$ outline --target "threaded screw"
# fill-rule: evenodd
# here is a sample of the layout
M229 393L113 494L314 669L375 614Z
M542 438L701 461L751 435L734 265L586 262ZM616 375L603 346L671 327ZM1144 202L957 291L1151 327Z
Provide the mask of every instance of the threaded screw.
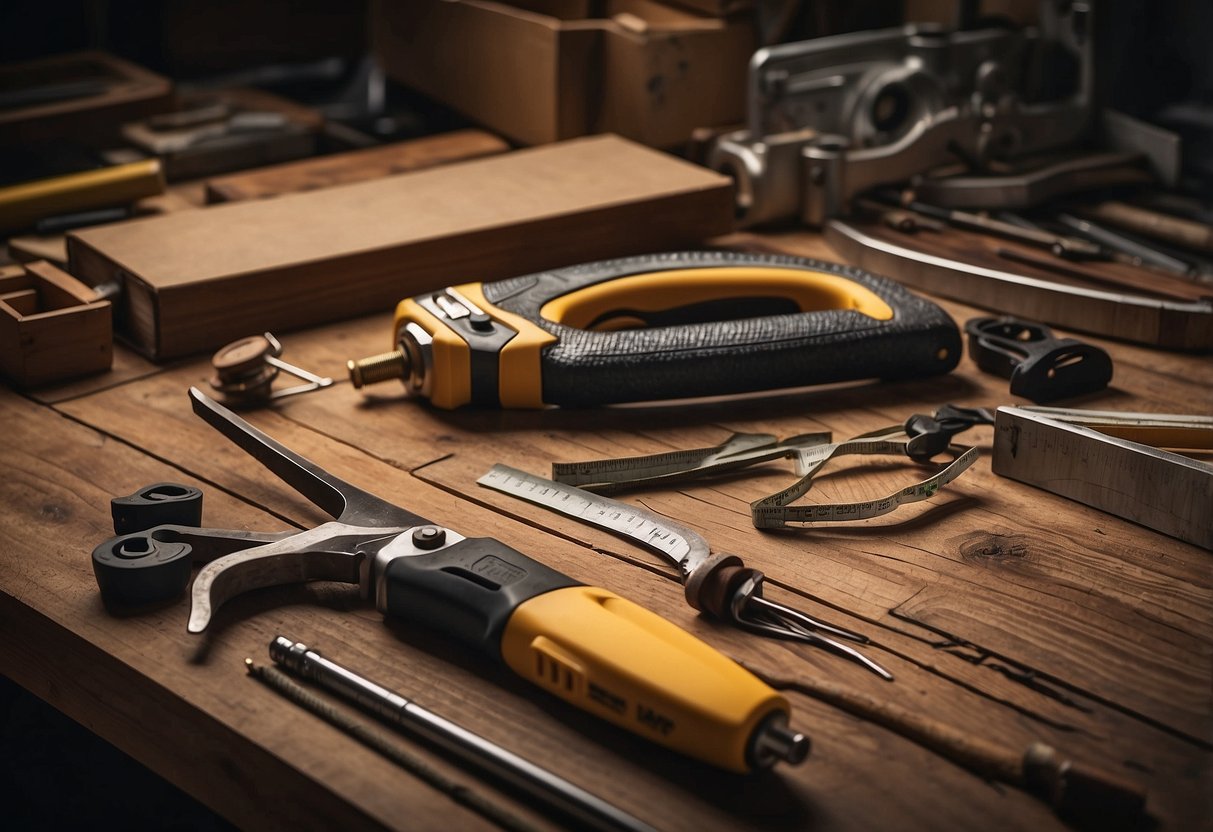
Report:
M365 385L378 383L389 380L407 378L410 372L410 363L407 355L403 349L397 350L357 360L347 360L347 368L351 382L356 389Z

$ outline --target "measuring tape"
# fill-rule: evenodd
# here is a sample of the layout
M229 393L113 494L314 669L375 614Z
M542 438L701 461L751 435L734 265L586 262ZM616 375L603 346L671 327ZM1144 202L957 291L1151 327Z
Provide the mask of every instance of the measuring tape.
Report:
M1213 465L1157 447L1213 450L1213 417L1168 414L1123 413L1052 408L1000 407L996 413L992 467L996 474L1024 482L1208 549L1213 549Z
M808 492L812 486L813 476L832 458L849 455L886 455L909 456L908 446L910 439L900 425L856 437L847 441L801 450L795 458L798 481L783 490L750 504L752 521L756 528L779 528L791 523L807 523L863 520L889 513L902 505L927 499L970 467L979 457L979 449L950 445L946 449L956 457L952 462L932 476L879 499L859 502L792 506L788 505Z
M792 486L750 504L752 521L756 528L779 528L791 523L862 520L889 513L901 505L929 498L973 464L978 457L978 450L952 445L946 446L956 459L933 476L879 499L859 502L795 506L788 505L811 490L813 477L829 460L839 456L885 454L909 457L909 437L902 426L890 426L843 442L831 444L829 432L802 434L781 441L771 434L735 434L718 446L644 456L552 464L553 480L602 494L612 493L634 487L668 483L732 471L742 467L781 458L793 458L798 479Z
M694 531L644 508L632 506L573 487L564 485L505 465L496 464L476 482L481 485L583 521L633 541L668 558L681 566L683 581L696 566L706 560L710 553L706 541Z

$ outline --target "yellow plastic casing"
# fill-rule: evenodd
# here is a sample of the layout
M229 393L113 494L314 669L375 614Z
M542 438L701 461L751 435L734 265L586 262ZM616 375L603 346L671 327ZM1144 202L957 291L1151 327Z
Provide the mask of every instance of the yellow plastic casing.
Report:
M414 321L432 336L432 364L425 368L429 390L428 395L433 405L446 409L453 409L471 402L471 377L469 348L466 342L455 332L414 300L410 298L400 302L396 308L394 329L397 344L401 339L405 325Z
M501 406L508 408L543 408L542 394L541 349L556 342L557 338L523 317L495 307L484 298L481 283L468 283L453 288L490 316L515 330L517 334L502 347L499 353L498 392ZM394 331L398 343L407 322L417 323L432 336L432 366L427 367L429 399L436 407L453 409L472 402L471 356L467 341L411 298L399 302L395 312Z
M557 342L558 338L525 318L492 305L484 297L481 283L470 283L454 288L495 319L513 328L518 333L503 346L499 354L499 394L501 405L507 408L542 408L545 404L542 399L542 385L541 352L544 347Z
M750 771L746 750L757 727L771 714L790 710L785 698L723 654L661 617L601 587L574 586L551 591L522 602L507 622L501 644L502 659L518 674L580 708L677 751L734 772Z
M744 297L768 297L789 299L798 305L800 313L833 309L854 310L878 320L890 320L894 313L889 304L869 289L840 275L790 268L749 266L744 267L694 268L644 273L597 283L556 297L544 304L539 313L547 320L578 328L586 328L592 322L617 310L628 309L644 312L663 311L690 304Z

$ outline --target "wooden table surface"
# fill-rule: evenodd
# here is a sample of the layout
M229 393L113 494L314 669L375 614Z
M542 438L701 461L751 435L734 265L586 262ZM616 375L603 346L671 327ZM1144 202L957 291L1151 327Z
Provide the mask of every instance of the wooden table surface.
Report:
M813 753L804 764L750 777L722 773L604 725L425 629L386 624L348 585L295 585L250 592L225 605L205 637L186 633L187 600L141 615L114 617L102 605L89 561L93 546L112 535L109 499L157 481L179 481L205 490L205 526L262 530L310 527L326 517L192 414L185 393L190 384L206 388L208 357L158 367L120 350L113 373L26 395L0 387L0 671L245 828L493 829L491 823L245 676L244 657L267 663L267 643L279 633L303 642L666 830L1063 829L1050 808L1019 789L980 778L918 740L864 720L805 693L823 681L1018 752L1039 739L1145 786L1150 812L1164 830L1209 827L1213 813L1213 554L990 472L990 428L964 433L960 441L983 448L976 466L932 498L870 521L766 532L751 527L747 503L791 481L790 465L773 463L740 476L623 496L702 532L716 551L734 551L768 575L768 596L872 637L869 653L896 674L893 684L809 645L767 640L725 628L688 608L673 570L656 556L593 528L475 485L495 461L547 475L551 463L715 445L735 431L856 435L953 402L968 405L1012 404L1006 381L980 373L967 356L949 376L892 384L860 383L730 401L569 411L440 411L405 397L397 384L359 392L345 382L247 414L252 423L331 472L468 535L490 535L582 581L609 588L669 618L782 688L793 705L793 725L813 738ZM1072 404L1102 409L1210 413L1213 361L1090 338L1111 351L1117 369L1110 389ZM390 342L390 315L281 335L289 361L343 380L345 359L383 350ZM831 503L882 495L923 477L921 467L881 458L829 467L806 501ZM394 741L545 829L555 824L525 803L410 739ZM789 233L762 239L765 245L803 254L832 256L816 235ZM984 312L941 300L958 323Z

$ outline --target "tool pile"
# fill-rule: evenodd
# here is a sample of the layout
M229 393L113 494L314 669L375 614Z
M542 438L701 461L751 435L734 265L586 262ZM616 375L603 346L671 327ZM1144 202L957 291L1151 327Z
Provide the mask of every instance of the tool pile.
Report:
M628 731L642 750L662 749L734 784L785 777L809 757L811 707L828 706L1037 799L1080 826L1146 820L1145 763L1082 759L1101 736L1017 705L1014 719L1031 743L963 730L918 708L941 666L901 647L916 626L935 649L1068 704L1074 689L964 639L965 615L951 610L921 574L921 598L897 583L933 557L973 572L1014 547L969 550L951 540L1003 535L970 519L994 483L1025 504L1048 493L1194 546L1213 551L1213 417L1093 408L1151 392L1120 388L1122 351L1073 338L1071 331L1148 348L1206 353L1213 348L1213 231L1204 205L1172 196L1181 183L1175 143L1151 141L1156 127L1099 106L1093 26L1106 3L1041 2L1035 26L1015 27L977 16L975 3L961 3L955 28L919 23L760 46L749 62L744 126L705 130L700 166L620 136L563 136L564 127L592 113L555 114L549 145L513 150L498 136L465 136L467 154L430 165L401 150L317 160L328 123L321 113L248 90L192 91L171 102L162 80L117 63L81 88L49 82L35 88L37 105L98 95L103 116L133 90L102 167L0 188L0 226L22 236L58 235L56 262L0 266L0 370L30 389L111 368L114 337L148 361L192 360L210 350L209 395L188 384L192 413L330 518L281 532L203 526L203 488L162 480L111 501L114 536L92 548L91 565L105 610L121 618L180 613L195 645L219 641L246 593L303 582L342 583L431 656L465 658L471 674L545 710L563 702L592 717L584 733ZM651 830L655 826L568 775L410 699L316 649L281 635L268 645L272 667L245 660L248 675L334 725L493 824L520 831L533 825L352 714L354 708L573 828ZM872 591L862 613L847 604L869 589L817 592L818 558L895 559L876 545L936 524L948 530L950 551L930 551ZM408 495L365 491L273 438L296 428L408 474L447 501L443 517ZM660 89L657 54L642 50L666 31L620 6L602 26L546 25L543 36L616 42L616 51L588 50L609 69L635 53ZM387 310L397 304L379 354L347 360L347 379L287 363L279 331L312 368L368 345L342 335L320 351L301 329ZM648 570L649 605L555 569L510 534L571 550L595 580L602 555ZM179 181L220 172L207 191L220 206L161 211L144 200ZM750 29L723 12L719 27L696 22L680 36L733 40ZM1006 708L1012 697L966 678L962 683L984 708ZM642 440L595 437L618 413ZM460 514L471 503L503 520L500 528L479 528ZM211 473L209 488L276 511ZM425 447L405 463L389 452L393 440ZM609 89L601 119L628 126ZM843 264L793 252L827 243ZM1078 691L1101 707L1132 713L1097 690ZM957 322L950 300L990 311ZM619 549L580 539L600 531L620 539ZM294 165L241 175L244 168L290 159ZM304 640L324 644L323 615ZM1060 746L1058 733L1073 732L1079 754ZM262 423L259 407L289 418Z

